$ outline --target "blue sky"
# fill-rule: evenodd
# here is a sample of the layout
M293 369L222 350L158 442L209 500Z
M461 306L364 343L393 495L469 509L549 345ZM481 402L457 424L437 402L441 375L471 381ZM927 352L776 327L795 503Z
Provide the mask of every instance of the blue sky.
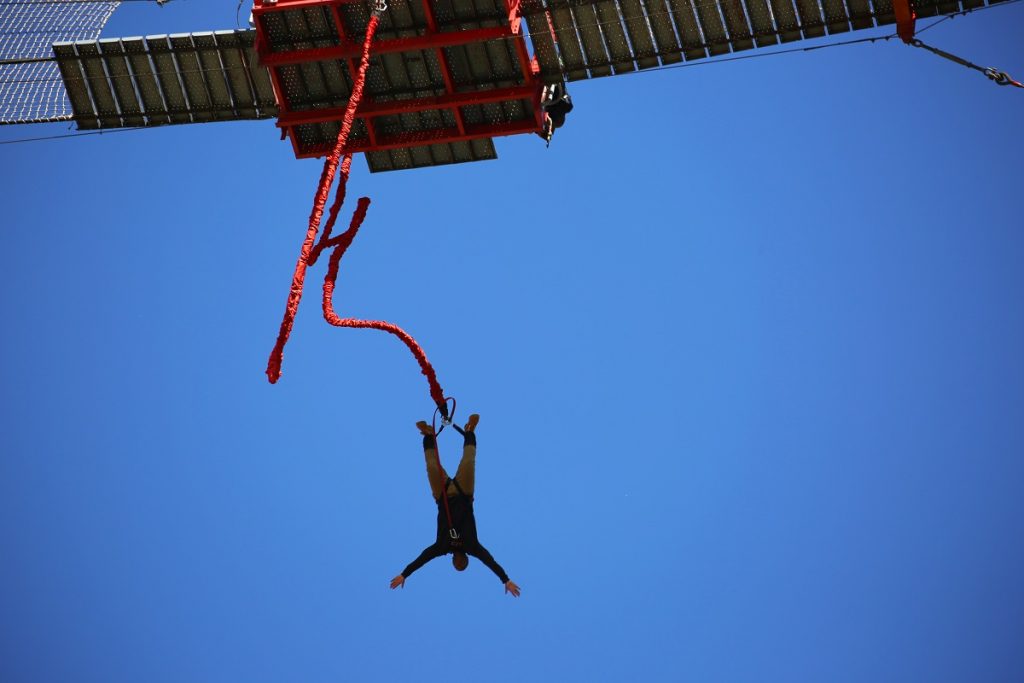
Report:
M524 591L515 601L477 561L462 575L435 561L393 593L386 585L432 539L434 518L414 422L432 411L425 384L407 350L385 334L330 328L318 314L323 263L313 270L278 385L263 376L319 174L319 162L295 160L271 122L187 126L0 147L4 176L0 241L3 381L0 385L0 679L6 682L421 680L453 674L487 681L1020 681L1024 602L1024 498L1024 318L1020 200L1024 93L894 41L574 84L575 111L548 151L536 137L498 140L499 161L371 176L358 158L348 194L373 198L367 221L343 263L335 300L341 314L395 321L418 338L463 413L480 412L477 511L481 539ZM930 44L1024 76L1024 6L1017 4L946 22L925 35ZM233 28L234 2L174 2L162 8L132 2L117 10L104 36ZM56 125L0 128L1 140L66 132ZM446 432L441 457L454 467L461 441Z

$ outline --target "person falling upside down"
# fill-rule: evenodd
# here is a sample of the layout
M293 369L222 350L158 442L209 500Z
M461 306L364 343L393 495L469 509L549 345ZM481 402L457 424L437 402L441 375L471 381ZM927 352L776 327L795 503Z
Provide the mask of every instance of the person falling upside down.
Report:
M456 427L465 438L463 455L454 478L445 479L438 457L436 437L433 428L424 421L417 422L417 426L423 435L423 445L428 477L432 494L438 506L436 542L429 546L398 575L391 581L390 588L404 587L405 580L415 571L434 558L451 553L453 566L458 571L464 571L468 565L468 554L476 557L495 573L504 585L506 593L510 593L515 597L520 596L520 589L508 576L487 550L479 543L473 509L473 499L475 483L476 426L480 415L472 414L462 431Z

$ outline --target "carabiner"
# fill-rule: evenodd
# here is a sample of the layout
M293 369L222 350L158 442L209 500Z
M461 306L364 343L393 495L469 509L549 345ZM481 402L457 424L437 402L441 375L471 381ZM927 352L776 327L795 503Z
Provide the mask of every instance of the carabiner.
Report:
M1007 73L998 71L996 68L989 67L984 70L984 74L998 85L1010 85L1012 80Z
M435 410L431 422L435 432L435 436L440 434L444 427L452 425L454 420L456 407L456 400L452 397L447 397L444 402L439 404ZM440 430L437 427L437 418L440 413L442 418ZM448 402L451 401L451 410L448 409Z

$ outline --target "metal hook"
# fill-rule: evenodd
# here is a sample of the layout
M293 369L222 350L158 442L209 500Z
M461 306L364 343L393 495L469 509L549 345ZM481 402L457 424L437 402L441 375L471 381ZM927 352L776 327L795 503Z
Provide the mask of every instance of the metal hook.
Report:
M985 75L999 85L1010 85L1011 80L1008 74L1004 72L999 72L996 68L990 67L984 70Z
M439 403L434 412L431 422L435 429L435 436L440 434L446 426L451 426L453 423L457 404L454 397L446 397L443 403ZM440 430L436 428L436 420L439 414L442 416L442 422ZM449 411L447 407L448 401L451 401L451 410Z
M381 14L387 11L388 7L386 0L376 0L374 6L374 12Z

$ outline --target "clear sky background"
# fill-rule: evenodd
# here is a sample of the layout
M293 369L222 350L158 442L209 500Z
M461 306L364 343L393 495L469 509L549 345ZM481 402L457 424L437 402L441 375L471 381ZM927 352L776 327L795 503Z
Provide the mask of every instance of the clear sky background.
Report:
M524 592L514 600L478 561L457 575L446 560L432 562L393 593L387 583L433 538L435 517L414 422L433 410L424 381L406 348L384 333L332 329L318 312L324 263L313 269L278 385L264 377L321 164L295 160L271 121L187 126L0 147L0 312L0 401L0 679L6 683L425 681L453 675L467 681L1024 681L1024 349L1022 175L1024 91L997 87L976 73L894 41L574 84L575 110L549 150L533 137L500 139L498 161L371 176L357 158L349 195L373 197L368 219L342 264L336 303L341 314L396 321L420 340L461 413L480 412L476 515L482 540ZM1024 78L1024 4L948 21L923 36L934 45ZM161 8L130 2L116 12L104 36L234 28L235 2L178 1ZM67 132L53 125L0 128L0 140ZM445 432L441 459L454 467L462 440Z

